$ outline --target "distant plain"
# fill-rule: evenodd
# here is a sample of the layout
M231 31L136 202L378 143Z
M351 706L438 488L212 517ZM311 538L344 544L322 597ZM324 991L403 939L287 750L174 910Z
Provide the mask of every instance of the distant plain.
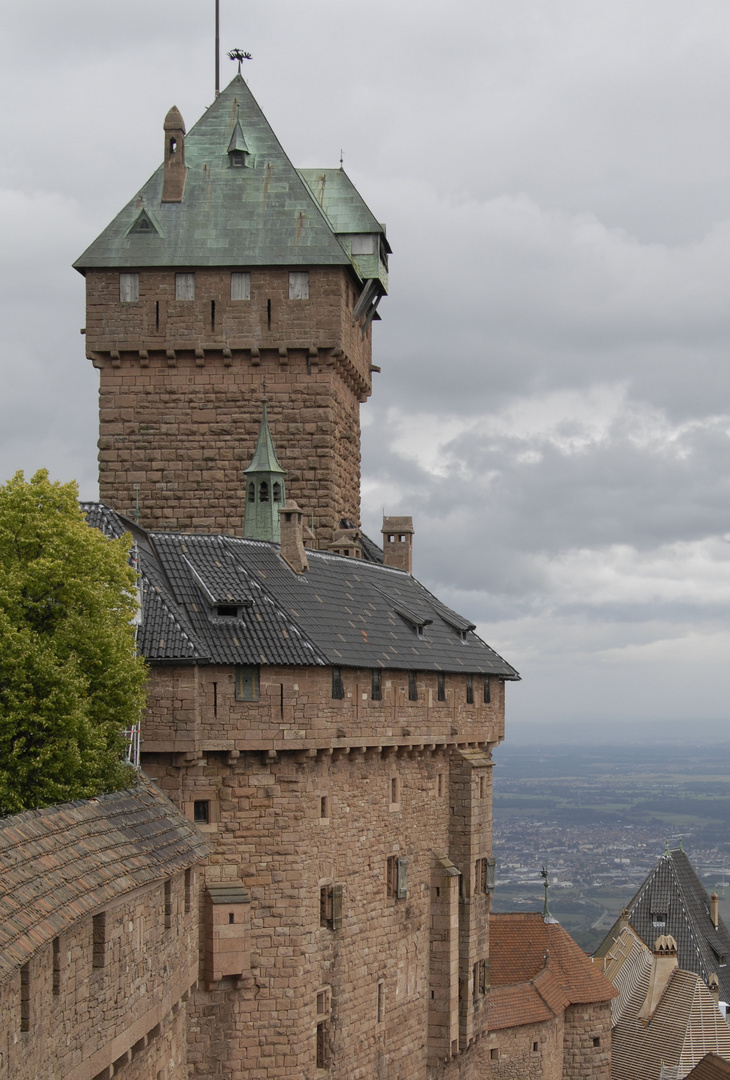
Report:
M719 891L721 916L730 924L730 742L694 744L666 739L658 728L657 741L647 745L619 741L615 744L575 744L505 743L494 752L494 853L497 858L497 884L492 910L543 910L544 895L539 869L546 863L552 883L549 893L549 910L588 952L594 950L668 845L684 847L708 891Z

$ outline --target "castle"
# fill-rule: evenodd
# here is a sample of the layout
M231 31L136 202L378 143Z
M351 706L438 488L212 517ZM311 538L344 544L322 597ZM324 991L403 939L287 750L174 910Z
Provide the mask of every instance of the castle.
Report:
M410 518L385 518L382 551L360 530L360 407L372 390L372 326L387 288L387 236L343 170L295 170L239 74L188 133L177 108L164 119L164 164L75 264L87 281L86 348L100 376L100 504L86 506L90 523L111 535L131 532L139 553L142 587L140 646L150 665L149 702L143 725L142 769L189 821L187 868L157 869L158 916L172 933L178 913L196 918L189 877L203 857L193 838L202 835L211 851L198 881L201 959L198 975L135 1044L118 1013L108 1061L96 1072L78 1056L70 1071L47 1076L246 1078L340 1077L402 1080L521 1076L607 1080L610 1066L610 1001L615 992L558 926L490 913L495 868L491 847L491 751L504 737L505 683L520 676L475 634L475 625L440 602L411 575L413 530ZM50 985L66 946L53 927L20 950L19 1006L29 1032L29 986ZM86 913L89 964L108 940L98 915ZM491 963L490 928L501 945L499 971Z

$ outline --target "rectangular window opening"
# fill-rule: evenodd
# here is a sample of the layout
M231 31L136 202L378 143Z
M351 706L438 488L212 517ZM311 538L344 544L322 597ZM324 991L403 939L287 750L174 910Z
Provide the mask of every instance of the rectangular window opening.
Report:
M328 1066L328 1025L326 1021L322 1021L317 1024L316 1041L316 1067L320 1069L326 1069Z
M410 701L418 701L418 690L416 672L408 672L408 695Z
M438 673L437 678L437 699L440 701L446 701L445 673Z
M209 824L210 820L210 804L209 800L195 800L193 804L193 819L196 824Z
M120 302L127 303L139 301L139 273L121 273L119 276L119 294Z
M52 945L53 966L52 979L52 991L54 997L60 995L61 971L61 964L60 941L60 937L54 937Z
M382 1024L384 1017L384 981L380 980L377 984L377 1022Z
M443 773L437 773L437 796L442 797L444 793L444 780Z
M106 911L93 916L92 925L92 938L93 942L92 965L95 968L104 968L106 960Z
M21 1032L28 1032L30 1029L30 992L31 988L30 971L30 962L28 962L20 968L20 1007L21 1011L20 1020L20 1028Z
M236 665L236 672L235 696L237 701L258 701L260 696L260 690L259 667L254 665Z
M532 1049L533 1053L537 1053L539 1048L539 1045L537 1041L534 1041L532 1045Z
M390 800L391 804L400 804L400 781L398 777L392 777L390 781Z
M305 300L309 299L309 274L306 270L302 272L289 272L289 300Z
M499 1060L499 1049L495 1047L490 1049L490 1059L494 1061Z
M600 1037L593 1037L592 1041L593 1043L593 1047L596 1048L600 1047Z
M382 701L382 672L378 669L374 669L372 672L371 699L375 701Z
M192 900L192 868L185 869L184 878L184 910L186 914L190 913Z
M231 272L231 301L246 301L250 300L250 272Z
M341 667L332 667L332 699L344 699L345 695L342 671Z
M170 929L172 925L172 882L170 878L164 882L164 925L166 929Z
M479 798L484 800L486 791L486 777L483 775L479 775Z
M329 797L325 795L320 797L320 819L329 819Z
M473 675L471 674L466 674L466 704L474 704L474 699Z
M489 676L484 676L484 703L488 705L491 701L491 697L490 682Z
M195 297L195 273L176 273L175 278L175 299L178 301L192 301Z

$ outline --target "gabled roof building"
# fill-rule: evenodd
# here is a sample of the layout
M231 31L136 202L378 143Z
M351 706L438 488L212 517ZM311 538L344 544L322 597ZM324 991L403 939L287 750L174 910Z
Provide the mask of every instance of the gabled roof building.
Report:
M625 915L617 921L595 954L600 959L611 950L613 941L626 921L650 949L658 936L669 933L676 942L679 968L698 974L707 985L713 976L718 979L721 999L730 1003L730 972L727 965L730 954L730 934L719 914L717 894L708 895L686 853L681 849L666 850L627 906Z

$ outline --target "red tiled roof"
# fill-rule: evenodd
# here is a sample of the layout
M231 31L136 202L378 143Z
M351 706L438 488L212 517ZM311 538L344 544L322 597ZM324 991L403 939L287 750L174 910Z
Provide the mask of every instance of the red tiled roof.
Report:
M490 979L492 987L509 986L533 981L553 1011L561 1011L570 1004L610 1001L618 992L563 928L558 923L546 923L540 913L510 913L490 915ZM538 983L537 978L546 966L551 977L543 976Z
M534 987L529 983L524 983L517 986L491 988L489 995L488 1029L495 1030L519 1026L554 1019L552 1013Z
M89 800L65 803L0 819L0 981L27 961L32 955L78 920L126 893L148 883L163 880L206 858L210 847L201 835L150 780L141 775L135 787Z

